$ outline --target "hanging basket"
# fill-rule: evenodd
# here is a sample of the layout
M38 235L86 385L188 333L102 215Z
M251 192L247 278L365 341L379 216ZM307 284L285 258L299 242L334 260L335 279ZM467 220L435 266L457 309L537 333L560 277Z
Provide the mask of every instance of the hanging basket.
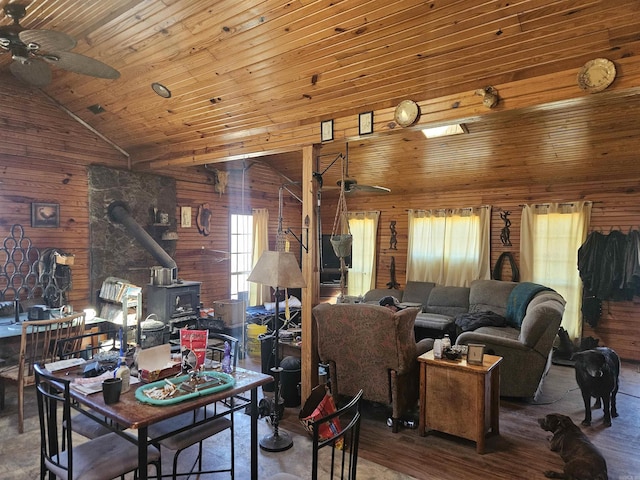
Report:
M330 239L331 244L335 253L338 258L344 258L348 257L351 253L352 243L353 238L351 234L344 234L340 235L333 235Z

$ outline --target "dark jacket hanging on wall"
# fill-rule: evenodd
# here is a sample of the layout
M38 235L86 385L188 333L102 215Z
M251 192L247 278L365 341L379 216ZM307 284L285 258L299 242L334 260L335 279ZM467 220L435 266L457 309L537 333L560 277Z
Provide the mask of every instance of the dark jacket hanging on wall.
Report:
M578 250L578 269L585 288L585 297L590 295L602 300L631 300L634 294L639 294L638 287L640 283L640 270L638 250L640 246L640 235L638 231L633 231L628 235L616 230L611 232L607 235L597 232L590 233L585 242Z

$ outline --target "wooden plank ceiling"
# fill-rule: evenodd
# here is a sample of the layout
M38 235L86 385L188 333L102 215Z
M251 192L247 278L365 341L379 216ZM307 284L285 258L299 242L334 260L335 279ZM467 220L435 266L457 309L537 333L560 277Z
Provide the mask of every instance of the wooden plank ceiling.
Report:
M134 168L190 167L207 163L266 161L294 183L301 180L301 146L320 142L320 121L335 119L334 141L321 144L316 170L324 174L324 186L334 186L347 166L341 159L327 169L339 153L348 154L348 175L364 185L383 185L402 195L416 191L597 180L640 175L637 134L640 130L639 84L619 79L640 76L624 63L637 55L640 37L640 2L633 0L515 0L510 2L482 0L292 0L162 0L16 0L27 6L27 15L19 23L26 29L48 29L64 32L79 42L73 51L104 62L121 72L117 80L97 79L53 67L53 80L42 91L126 152ZM393 122L393 108L406 97L419 102L424 111L418 126L453 122L458 105L469 134L426 140L417 126L402 129ZM574 78L584 63L603 56L617 64L619 78L604 92L592 94L581 91ZM495 109L485 109L475 91L490 85L496 87L502 99ZM358 113L374 111L374 134L358 135ZM173 94L163 99L151 90L151 82L162 82ZM430 118L425 109L440 102L448 115ZM537 94L566 84L568 74L572 85L559 94ZM0 54L0 70L8 71L12 58ZM512 99L529 91L530 99L520 105ZM105 111L96 115L87 108L99 104ZM10 25L11 19L3 18L0 25Z

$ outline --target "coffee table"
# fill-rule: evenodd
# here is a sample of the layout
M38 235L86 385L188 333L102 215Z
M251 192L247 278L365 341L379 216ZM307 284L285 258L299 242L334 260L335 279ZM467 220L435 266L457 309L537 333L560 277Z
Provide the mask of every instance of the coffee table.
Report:
M499 403L500 381L500 364L502 357L484 354L483 365L468 365L465 357L456 361L434 358L432 350L418 357L420 368L420 405L419 434L424 437L428 429L438 431L475 441L477 453L484 453L486 433L499 434Z

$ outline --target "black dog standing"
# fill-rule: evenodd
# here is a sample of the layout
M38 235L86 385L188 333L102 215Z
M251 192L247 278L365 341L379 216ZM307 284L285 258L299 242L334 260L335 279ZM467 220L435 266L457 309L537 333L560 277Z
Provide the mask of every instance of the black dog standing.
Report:
M593 408L604 408L604 426L611 426L611 418L618 416L616 405L616 395L618 391L618 384L620 368L620 360L615 351L607 347L597 347L597 348L576 353L572 357L575 361L575 368L576 380L581 390L585 408L585 417L581 425L587 426L591 424L592 417L591 410L591 397L597 398Z

